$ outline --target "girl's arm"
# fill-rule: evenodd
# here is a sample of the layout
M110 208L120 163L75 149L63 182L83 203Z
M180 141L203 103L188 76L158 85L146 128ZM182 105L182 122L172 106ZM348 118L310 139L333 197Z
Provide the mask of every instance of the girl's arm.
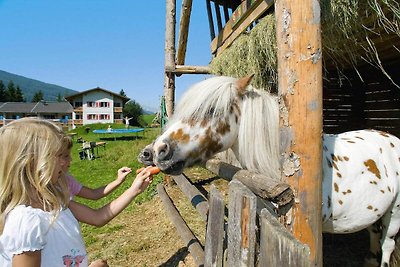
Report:
M113 181L105 186L102 186L98 188L94 189L89 188L85 186L83 186L77 195L78 196L86 199L97 200L101 198L106 196L115 190L118 186L122 184L128 174L132 172L131 168L127 167L123 167L118 170L117 174L117 178Z
M12 259L12 266L15 267L40 267L41 265L41 252L40 250L38 251L27 251L20 254L14 255Z
M91 225L100 227L106 224L128 206L133 199L139 194L145 190L152 180L152 177L148 169L152 167L147 167L137 175L130 188L129 188L119 197L101 208L97 209L93 209L89 207L71 200L69 207L77 220Z

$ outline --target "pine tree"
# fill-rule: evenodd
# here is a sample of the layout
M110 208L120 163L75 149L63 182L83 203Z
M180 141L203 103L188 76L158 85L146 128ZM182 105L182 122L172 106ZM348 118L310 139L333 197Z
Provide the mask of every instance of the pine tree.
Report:
M22 91L19 86L16 87L15 96L15 100L13 101L18 102L25 102L24 96L22 92Z
M32 103L39 102L42 100L43 100L43 93L40 89L39 91L37 91L34 95L32 99Z
M58 93L57 98L56 96L56 101L59 102L64 102L65 101L63 95L62 97L61 93Z
M12 80L10 80L7 86L7 90L6 92L7 96L6 98L8 102L15 102L16 100L16 90L14 84Z
M2 80L0 80L0 102L6 102L7 100L7 95L6 90L4 84Z

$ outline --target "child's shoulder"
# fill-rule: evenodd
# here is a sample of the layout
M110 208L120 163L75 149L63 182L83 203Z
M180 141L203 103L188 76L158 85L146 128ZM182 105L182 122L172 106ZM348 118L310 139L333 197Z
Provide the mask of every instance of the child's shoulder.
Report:
M7 223L13 224L18 222L19 225L24 223L32 225L39 224L47 224L51 218L51 214L40 209L29 206L22 205L18 205L7 215L6 222Z

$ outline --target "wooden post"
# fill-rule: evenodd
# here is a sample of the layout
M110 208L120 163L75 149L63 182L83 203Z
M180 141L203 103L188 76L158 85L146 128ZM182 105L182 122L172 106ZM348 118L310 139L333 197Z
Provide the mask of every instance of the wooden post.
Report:
M175 36L176 14L176 0L166 0L166 20L165 43L165 66L164 89L164 93L166 109L167 116L170 117L173 113L175 93L175 74L167 70L175 69Z
M322 180L322 81L320 10L319 1L313 0L277 0L275 4L278 66L278 89L280 98L281 132L282 178L290 184L295 194L295 200L292 208L286 216L286 225L299 241L309 246L311 266L322 266L322 235L321 214L322 192L321 186Z
M241 182L234 180L229 183L229 199L228 208L229 212L228 223L228 251L227 260L228 264L225 266L238 266L247 267L254 266L255 260L256 223L256 196L246 187Z
M189 26L191 12L192 6L192 0L183 0L182 3L179 32L178 41L178 48L177 57L176 61L177 65L184 65L187 45Z
M222 195L220 193L215 186L211 184L209 196L210 206L210 213L208 219L206 234L204 253L205 255L205 262L204 267L222 267L223 261L223 252L224 230L224 209L225 207Z

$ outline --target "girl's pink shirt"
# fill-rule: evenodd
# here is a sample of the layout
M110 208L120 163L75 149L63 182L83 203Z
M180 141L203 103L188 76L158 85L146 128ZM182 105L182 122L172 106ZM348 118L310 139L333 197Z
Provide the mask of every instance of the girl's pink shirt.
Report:
M79 193L83 186L72 176L68 174L67 173L66 177L71 199Z

